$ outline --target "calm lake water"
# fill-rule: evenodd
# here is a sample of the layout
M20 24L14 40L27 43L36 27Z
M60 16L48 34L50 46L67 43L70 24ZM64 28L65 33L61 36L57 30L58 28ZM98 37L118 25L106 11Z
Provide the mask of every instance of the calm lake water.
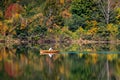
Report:
M84 45L70 44L72 45L66 44L44 44L38 45L26 44L7 46L9 45L5 46L4 44L0 44L0 80L120 80L120 45L118 44L90 44ZM47 50L51 47L56 50L59 50L60 52L59 54L55 54L51 57L52 56L40 54L40 50Z

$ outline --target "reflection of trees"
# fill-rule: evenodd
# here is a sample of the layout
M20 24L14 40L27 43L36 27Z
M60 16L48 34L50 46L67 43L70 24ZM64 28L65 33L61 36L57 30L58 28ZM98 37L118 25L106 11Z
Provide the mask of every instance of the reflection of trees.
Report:
M70 66L70 70L71 70L69 77L71 78L68 80L74 80L72 79L76 80L80 80L78 79L83 80L88 80L89 77L89 80L111 80L115 79L114 80L118 78L116 77L115 76L113 68L114 69L112 66L116 66L115 65L111 63L114 63L115 59L116 61L117 59L118 54L97 54L93 53L95 54L83 54L82 57L79 57L75 55L72 55L72 58L71 56L69 61L72 63L68 66ZM114 57L110 57L113 59L109 59L108 56L112 56ZM98 61L93 61L96 59Z
M23 80L30 79L34 80L35 79L39 79L46 80L46 79L53 80L57 80L55 79L60 78L62 77L64 73L62 68L64 68L62 62L63 58L62 55L54 55L52 59L48 56L41 56L37 54L33 51L29 49L28 49L27 53L28 52L26 56L26 53L22 53L25 51L20 50L16 48L14 51L14 49L10 49L5 47L1 49L0 48L0 52L3 52L4 52L3 55L0 53L1 58L2 59L0 60L4 62L1 62L0 63L2 63L3 69L5 69L2 74L5 73L7 78L8 78L10 77L9 76L14 77L18 78L17 77L21 80L21 79ZM1 79L3 77L2 75ZM18 52L20 53L15 53ZM7 75L9 75L8 77ZM20 51L17 51L18 50ZM57 64L58 63L60 64Z
M15 56L15 52L16 50L5 47L2 47L0 50L0 55L2 59L0 60L3 62L0 62L2 67L3 74L6 74L6 76L3 77L7 78L7 75L11 76L12 77L17 77L21 75L22 73L22 69L25 69L23 67L24 65L19 64L23 61L19 61L17 57ZM2 65L2 63L3 63L3 64Z
M112 75L114 76L113 79L115 76L116 80L119 80L120 78L120 54L118 54L118 57L114 60L112 62L112 66L111 64L112 70ZM114 66L113 67L113 65L114 65Z
M0 50L0 74L1 74L0 78L1 80L4 76L7 79L11 78L8 76L10 76L17 79L18 80L37 80L35 79L44 80L48 80L46 79L53 80L60 80L58 79L69 80L105 80L109 79L113 80L113 78L120 80L119 79L120 72L119 74L120 65L119 67L120 62L119 57L120 55L118 54L99 54L95 53L85 54L82 53L78 54L72 53L74 52L67 54L58 54L54 55L51 59L48 55L41 55L37 54L38 52L36 48L32 48L27 46L25 47L20 46L13 49L12 48L2 47ZM95 49L93 48L92 48L90 49ZM108 77L107 75L108 73ZM18 48L20 49L17 49ZM25 49L22 49L23 48ZM73 49L74 51L74 48Z
M73 61L72 56L70 62L72 62L70 65L71 70L70 68L71 71L70 80L74 80L72 79L77 80L89 80L87 79L92 80L97 80L98 74L103 64L103 63L102 61L99 65L99 62L95 63L94 64L94 60L92 63L91 59L93 59L97 57L98 56L94 54L94 55L89 54L85 54L81 57L83 58L81 58L77 56L73 58L75 58Z

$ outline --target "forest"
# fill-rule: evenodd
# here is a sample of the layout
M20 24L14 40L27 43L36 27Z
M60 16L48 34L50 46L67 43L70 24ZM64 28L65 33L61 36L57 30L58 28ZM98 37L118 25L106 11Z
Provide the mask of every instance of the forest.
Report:
M0 80L4 79L5 80L38 80L36 79L43 80L88 80L120 80L120 0L0 0L0 75ZM54 50L58 50L60 54L55 54L51 57L47 54L41 54L40 50L50 50L51 47ZM1 43L6 43L2 45Z
M16 43L23 42L33 42L37 43L50 42L62 42L71 43L69 42L76 43L85 43L102 42L100 41L116 43L117 41L119 44L120 40L120 0L0 0L0 42L12 42Z

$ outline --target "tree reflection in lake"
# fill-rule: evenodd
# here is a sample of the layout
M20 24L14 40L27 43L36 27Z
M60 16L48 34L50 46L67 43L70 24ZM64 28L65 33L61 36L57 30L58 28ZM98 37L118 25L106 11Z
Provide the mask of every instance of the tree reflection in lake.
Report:
M107 46L105 45L95 45L94 43L94 46L90 44L88 45L79 46L74 44L68 47L64 47L64 50L63 48L58 46L57 48L53 46L51 46L55 49L59 48L58 49L62 52L60 54L56 54L51 58L47 55L40 55L39 50L41 49L49 49L50 45L48 45L48 46L43 48L43 45L36 45L35 44L33 48L31 45L22 45L10 47L1 46L0 49L0 80L13 80L11 79L20 80L63 80L106 80L119 80L120 78L120 54L118 54L119 52L119 45L115 46L111 46L107 44ZM99 52L103 52L103 54L101 54L99 54ZM107 53L109 54L104 54L107 50ZM115 52L114 53L114 54L111 53Z

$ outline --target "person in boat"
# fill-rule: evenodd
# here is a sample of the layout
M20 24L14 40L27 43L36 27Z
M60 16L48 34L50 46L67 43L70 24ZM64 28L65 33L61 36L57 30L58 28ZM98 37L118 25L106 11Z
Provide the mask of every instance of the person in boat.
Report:
M50 59L53 55L54 54L48 54L50 57ZM50 46L49 51L53 50Z
M57 50L53 50L50 46L49 50L40 50L41 55L42 54L46 54L50 57L51 57L55 54L60 52Z

